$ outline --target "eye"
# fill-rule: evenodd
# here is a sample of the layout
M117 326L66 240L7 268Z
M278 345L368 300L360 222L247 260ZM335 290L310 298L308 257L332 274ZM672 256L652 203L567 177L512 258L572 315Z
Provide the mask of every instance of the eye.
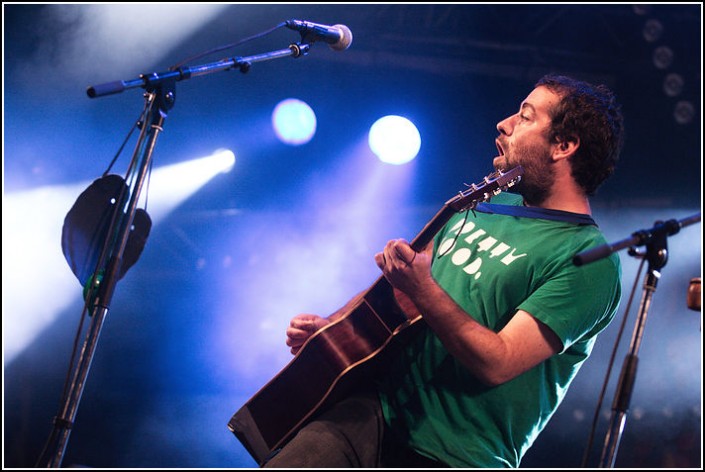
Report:
M528 121L529 119L529 117L523 114L520 114L520 119L524 121Z

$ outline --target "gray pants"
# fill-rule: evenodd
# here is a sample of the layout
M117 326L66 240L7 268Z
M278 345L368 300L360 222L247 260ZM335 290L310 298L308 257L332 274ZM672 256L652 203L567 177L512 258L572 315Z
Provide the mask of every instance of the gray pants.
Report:
M275 468L367 468L390 467L445 467L444 465L427 458L399 444L394 444L389 437L385 437L385 424L380 403L375 393L366 393L352 396L334 405L308 424L280 451L262 467Z

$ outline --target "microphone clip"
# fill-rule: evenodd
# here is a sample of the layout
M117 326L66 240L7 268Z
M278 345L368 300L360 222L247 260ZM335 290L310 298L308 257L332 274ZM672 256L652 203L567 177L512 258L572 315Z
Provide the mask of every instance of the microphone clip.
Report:
M289 45L289 48L292 52L292 57L296 58L307 55L310 49L311 45L307 42L303 42L303 37L301 43L294 43Z

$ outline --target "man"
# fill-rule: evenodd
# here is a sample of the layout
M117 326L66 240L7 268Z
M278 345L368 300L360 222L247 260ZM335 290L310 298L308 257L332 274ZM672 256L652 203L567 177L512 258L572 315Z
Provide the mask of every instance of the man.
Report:
M606 242L590 215L589 198L613 171L622 146L623 128L620 108L609 90L559 75L542 77L516 113L498 123L496 169L506 171L520 164L524 170L522 181L514 188L519 195L502 193L473 211L455 214L424 251L415 252L405 240L392 240L374 258L407 313L418 312L426 325L399 353L373 390L350 397L334 405L312 421L264 466L271 467L518 467L523 456L558 407L581 364L588 358L597 336L612 320L619 304L621 269L616 255L577 268L572 262L574 254ZM303 313L293 318L287 332L287 343L295 354L312 333L345 314L345 307L327 318Z

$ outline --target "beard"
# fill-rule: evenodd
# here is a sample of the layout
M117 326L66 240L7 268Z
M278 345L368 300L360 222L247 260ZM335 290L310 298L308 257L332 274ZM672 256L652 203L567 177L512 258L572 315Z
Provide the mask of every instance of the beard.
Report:
M501 165L495 167L504 171L508 170L518 165L522 166L524 171L522 179L512 188L524 198L525 204L532 206L540 206L550 195L551 187L555 178L555 170L552 166L552 162L549 148L545 146L525 146L519 145L507 151L503 158Z

